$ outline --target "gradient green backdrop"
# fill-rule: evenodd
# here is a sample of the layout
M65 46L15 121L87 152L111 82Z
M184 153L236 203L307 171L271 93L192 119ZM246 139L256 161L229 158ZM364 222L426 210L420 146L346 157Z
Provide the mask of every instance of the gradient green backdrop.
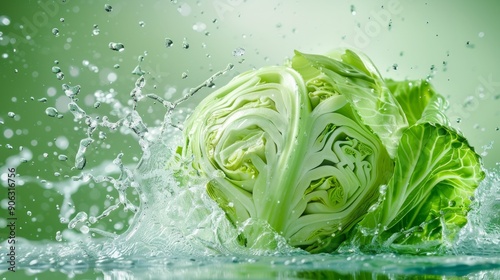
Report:
M80 85L79 104L90 116L110 115L111 108L106 105L94 109L94 92L116 92L116 98L126 104L137 76L131 72L138 64L146 74L147 85L143 91L168 98L179 97L186 88L195 86L231 62L237 66L228 75L215 82L220 85L239 72L272 64L280 64L293 54L293 50L321 53L339 47L351 47L362 51L372 58L383 76L399 79L413 79L430 77L437 90L450 99L448 114L457 127L461 129L480 154L493 142L492 149L486 151L484 162L489 169L495 167L500 153L499 109L500 101L500 71L499 67L500 31L500 4L496 1L409 1L403 0L361 1L258 1L252 0L164 1L74 1L76 0L0 1L0 169L3 174L0 192L0 241L6 240L6 168L15 166L20 156L27 160L17 167L18 178L17 197L18 236L33 240L55 240L56 231L63 231L68 226L59 222L64 189L73 187L65 177L79 175L81 171L72 169L79 140L85 137L82 123L75 123L66 105L69 101L62 89L62 84ZM87 154L86 172L124 151L124 163L135 164L140 157L140 150L136 140L126 132L108 132L108 137L93 144ZM101 184L85 184L72 198L74 211L98 212L104 209L107 194L116 197L116 192ZM131 214L120 209L96 226L119 233L125 230ZM162 119L165 109L149 100L139 103L139 111L149 126ZM55 107L64 115L62 119L46 116L46 107ZM126 49L121 52L109 50L109 42L123 43ZM60 81L51 69L59 66L66 77ZM189 102L192 107L209 91L205 89ZM57 160L60 153L69 156L67 161ZM123 222L123 228L113 228L117 222ZM174 43L171 47L166 46L167 37ZM105 4L111 5L112 11L105 11ZM65 240L70 239L70 232L66 231ZM94 34L95 24L99 30L99 35ZM16 114L13 118L8 116L9 111Z

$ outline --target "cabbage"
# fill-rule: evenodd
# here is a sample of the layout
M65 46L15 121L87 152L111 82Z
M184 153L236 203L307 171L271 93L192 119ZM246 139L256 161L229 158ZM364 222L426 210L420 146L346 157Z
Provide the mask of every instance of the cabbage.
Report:
M461 135L451 128L443 112L444 100L425 81L399 82L383 79L369 58L346 49L327 56L297 53L288 65L267 67L242 73L203 100L185 123L184 144L178 151L182 158L187 159L198 177L207 179L206 192L224 211L234 226L241 229L241 243L246 246L273 249L272 235L259 235L259 226L263 233L267 226L280 235L291 245L313 252L333 252L346 240L356 239L363 247L384 244L390 239L393 244L417 244L429 241L440 243L458 230L466 221L466 213L474 190L484 176L478 156ZM402 238L393 235L417 226L422 228Z

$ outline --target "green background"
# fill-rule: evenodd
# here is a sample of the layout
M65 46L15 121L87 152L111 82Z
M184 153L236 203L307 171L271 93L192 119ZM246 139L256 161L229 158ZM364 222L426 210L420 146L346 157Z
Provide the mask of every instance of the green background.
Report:
M484 158L485 167L494 168L499 157L500 71L498 67L500 43L499 20L500 6L497 1L369 1L276 1L228 0L200 1L46 1L0 1L0 166L2 186L6 186L6 168L17 167L17 198L18 236L33 240L55 240L56 231L63 231L64 240L70 240L77 230L67 230L67 224L60 222L61 208L68 207L77 212L99 213L117 197L110 185L88 183L78 188L69 178L82 172L73 168L80 139L85 137L84 123L75 121L67 106L69 99L62 90L62 84L81 85L78 104L91 116L108 116L114 121L109 104L94 108L94 92L115 93L115 98L126 105L137 77L132 71L138 64L145 73L147 84L143 91L169 99L179 98L185 90L195 86L230 63L235 64L235 69L215 82L218 87L238 73L265 65L280 64L293 55L294 49L306 52L324 53L338 47L350 47L365 52L375 63L384 77L418 79L431 76L435 88L449 99L450 107L447 113L456 127L462 131L480 154L494 141ZM103 140L96 139L88 151L85 172L113 160L119 152L124 152L123 163L134 165L140 157L141 151L136 139L126 130L113 132L102 128L108 137ZM104 230L120 233L126 229L131 213L120 208L95 226ZM155 125L162 119L166 109L150 100L139 102L139 111L147 125ZM6 188L0 188L0 241L7 238ZM60 119L46 116L46 107L55 107L64 116ZM71 205L63 205L63 194L77 188ZM123 43L126 49L121 52L109 50L109 42ZM204 89L185 106L193 106L210 91ZM55 66L60 67L66 77L59 81L51 68ZM70 157L67 161L57 160L61 153ZM166 37L174 41L172 46L166 47ZM112 5L112 12L105 11L104 4ZM243 56L234 55L238 49L244 49ZM92 33L96 24L99 30L99 35ZM27 161L17 165L21 157ZM190 48L182 47L185 40Z

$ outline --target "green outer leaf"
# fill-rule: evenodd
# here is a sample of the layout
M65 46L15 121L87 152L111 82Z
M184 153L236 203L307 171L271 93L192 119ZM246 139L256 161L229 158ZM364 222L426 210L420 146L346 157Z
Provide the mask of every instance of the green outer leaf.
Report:
M425 80L395 81L391 79L386 79L386 83L388 87L393 94L403 110L410 126L419 123L428 122L436 124L440 124L451 127L448 119L444 113L448 105L443 97L435 91L431 84Z
M303 76L305 80L323 79L329 82L335 92L344 95L352 105L359 115L364 123L369 126L380 139L385 146L392 158L394 158L400 138L404 129L408 127L408 122L404 113L401 107L389 90L370 60L364 57L362 58L355 53L349 50L345 50L338 60L326 56L310 54L306 54L296 51L292 63L292 67L298 71Z
M373 242L380 245L384 243L419 245L427 243L440 244L448 238L453 238L466 221L466 214L474 191L484 176L479 157L469 145L465 138L445 126L423 122L413 126L404 132L397 154L394 175L388 184L383 202L373 211L368 213L359 224L361 233L361 243L366 246Z

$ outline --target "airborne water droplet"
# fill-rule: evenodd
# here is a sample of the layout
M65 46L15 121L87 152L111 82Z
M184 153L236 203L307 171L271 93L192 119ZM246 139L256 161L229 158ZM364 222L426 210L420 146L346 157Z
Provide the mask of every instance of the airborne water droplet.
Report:
M58 157L59 160L62 161L66 161L68 158L66 155L60 154Z
M62 235L60 231L57 231L56 234L55 239L56 241L61 242L62 240Z
M110 42L108 46L109 46L110 49L115 51L122 52L126 49L125 48L123 44L121 43Z
M46 108L45 112L47 116L52 117L56 117L60 114L59 113L56 108L52 107L47 107L49 108Z
M107 4L105 4L104 8L106 12L111 12L112 10L113 9L111 5Z
M67 84L63 84L62 87L62 88L67 96L73 99L76 95L78 95L81 89L81 86L79 85L71 86Z
M188 43L186 38L184 38L183 41L182 46L184 49L188 49L190 47L189 43Z
M56 66L53 66L51 70L53 71L51 72L56 74L61 72L61 71L60 67Z
M100 34L100 30L97 24L96 23L93 27L92 34L96 36Z
M173 45L173 41L169 38L166 38L165 41L165 45L168 49L169 48Z
M240 47L238 49L237 47L234 51L233 49L233 56L238 57L243 56L245 53L245 49Z
M13 118L17 115L13 112L8 112L7 116L8 114L8 117Z
M52 30L52 34L57 37L59 36L59 29L57 28L53 28Z

